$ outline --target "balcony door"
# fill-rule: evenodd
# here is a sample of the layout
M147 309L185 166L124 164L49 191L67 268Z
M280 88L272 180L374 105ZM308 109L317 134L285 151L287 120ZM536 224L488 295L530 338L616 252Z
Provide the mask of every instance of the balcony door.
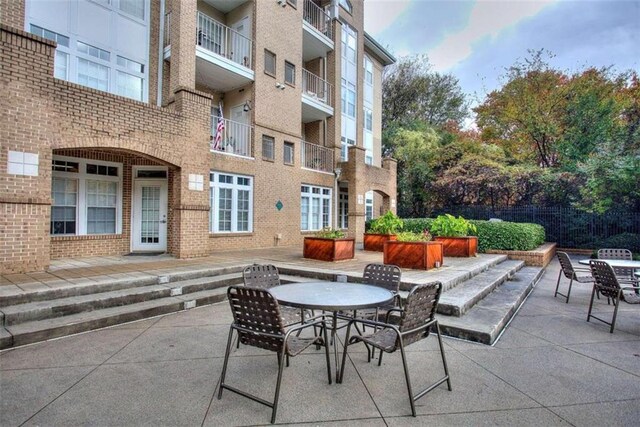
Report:
M244 104L242 104L231 108L230 117L231 122L228 123L227 133L229 141L233 146L233 151L235 154L248 155L248 153L250 134L248 123L249 119L249 113L244 111ZM231 151L231 149L227 149L227 151Z
M250 38L250 32L249 17L247 16L242 19L231 26L232 30L231 39L231 58L233 61L246 67L250 67L251 47L249 42Z

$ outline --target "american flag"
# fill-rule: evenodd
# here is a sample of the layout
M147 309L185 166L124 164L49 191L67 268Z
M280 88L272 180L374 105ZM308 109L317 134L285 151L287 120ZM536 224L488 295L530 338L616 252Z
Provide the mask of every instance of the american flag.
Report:
M217 125L216 130L216 134L214 139L212 148L215 150L221 150L222 135L225 127L224 124L223 113L222 102L219 105L219 116Z

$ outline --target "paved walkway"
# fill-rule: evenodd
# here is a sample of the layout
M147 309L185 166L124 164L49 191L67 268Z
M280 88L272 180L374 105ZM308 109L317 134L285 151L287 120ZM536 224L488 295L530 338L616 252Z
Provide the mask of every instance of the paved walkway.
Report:
M445 338L453 385L451 393L443 385L418 401L418 418L411 418L399 354L386 355L381 367L367 361L359 345L351 348L343 385L327 385L323 352L312 350L291 360L291 367L285 368L278 423L325 425L399 426L404 425L577 425L582 426L637 425L640 418L640 307L621 305L617 330L611 335L605 325L585 322L590 291L587 285L575 285L569 305L552 297L559 266L554 261L495 348ZM230 319L228 304L224 303L25 347L0 353L0 425L187 425L269 425L270 409L226 391L221 401L215 398ZM227 381L271 399L277 367L275 355L256 349L243 347L233 352ZM420 387L441 374L434 336L408 347L414 387ZM610 310L602 300L596 308Z

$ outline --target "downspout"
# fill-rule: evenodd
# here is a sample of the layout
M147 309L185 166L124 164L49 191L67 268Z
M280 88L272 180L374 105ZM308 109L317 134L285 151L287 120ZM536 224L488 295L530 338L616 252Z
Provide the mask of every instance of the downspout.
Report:
M158 71L157 94L157 106L162 106L163 75L164 55L164 38L165 16L165 0L160 0L160 14L158 53Z

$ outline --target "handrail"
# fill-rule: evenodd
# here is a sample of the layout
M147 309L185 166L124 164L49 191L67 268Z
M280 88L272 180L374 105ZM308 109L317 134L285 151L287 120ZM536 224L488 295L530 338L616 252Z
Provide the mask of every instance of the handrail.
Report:
M197 25L196 44L207 50L230 60L247 68L252 68L252 40L229 27L215 20L201 12L197 13L198 20Z
M221 119L220 117L212 116L211 129L211 142L210 149L214 152L220 152L228 154L233 154L246 157L253 157L253 126L227 119ZM218 121L223 120L224 126L218 143L217 139Z
M311 0L305 0L303 14L304 20L330 39L333 40L332 35L331 18L329 14Z
M302 167L319 171L333 173L334 169L334 150L330 148L311 143L305 141L301 141L301 161Z
M302 71L302 89L304 93L319 101L332 107L332 94L333 88L331 84L325 80L303 68Z

